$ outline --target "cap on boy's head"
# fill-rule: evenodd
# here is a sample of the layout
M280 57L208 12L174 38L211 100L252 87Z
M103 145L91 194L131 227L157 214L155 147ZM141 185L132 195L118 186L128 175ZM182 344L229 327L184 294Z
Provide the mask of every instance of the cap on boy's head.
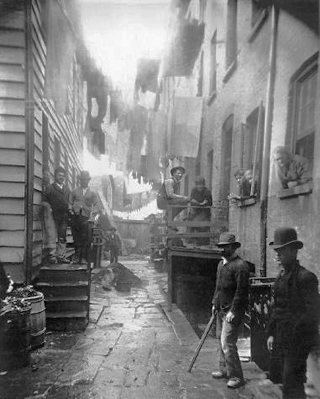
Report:
M80 180L91 180L91 179L90 175L88 171L83 170L81 171L79 176Z

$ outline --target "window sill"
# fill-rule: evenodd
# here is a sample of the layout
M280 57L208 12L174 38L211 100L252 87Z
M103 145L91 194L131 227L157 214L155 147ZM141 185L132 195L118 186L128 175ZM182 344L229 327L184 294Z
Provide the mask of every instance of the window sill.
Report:
M223 83L227 83L228 81L231 77L235 71L237 67L237 59L235 59L228 68L225 75L223 79Z
M248 38L248 42L251 43L254 41L261 29L268 17L268 13L269 14L267 9L265 9L262 13L260 17L257 21L252 28L251 32Z
M212 101L213 102L217 95L217 91L216 90L212 92L209 97L207 101L207 104L208 106L211 105Z
M238 203L238 207L240 208L249 206L254 205L257 201L257 199L255 198L250 198L243 200Z
M312 182L308 182L308 183L290 188L286 189L283 189L278 192L277 196L279 199L283 199L287 198L294 197L301 195L306 195L312 193L313 186Z

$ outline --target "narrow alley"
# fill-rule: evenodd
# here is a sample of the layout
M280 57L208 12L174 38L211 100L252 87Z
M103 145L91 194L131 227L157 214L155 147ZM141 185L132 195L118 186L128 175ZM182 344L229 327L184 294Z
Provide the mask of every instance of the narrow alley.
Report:
M34 399L38 398L59 399L86 399L90 398L105 399L181 399L196 399L277 398L281 398L279 388L272 384L266 384L265 376L254 363L243 363L244 371L247 382L246 386L235 391L228 390L225 381L216 381L211 378L211 372L217 365L217 340L209 337L197 360L191 374L186 372L199 339L181 311L174 306L172 312L167 312L165 291L167 282L166 273L156 271L143 256L132 255L119 260L142 280L140 287L132 287L131 292L105 291L94 275L103 274L104 267L94 271L89 325L84 333L47 333L45 347L32 352L31 365L25 368L12 371L0 377L0 398L5 399Z

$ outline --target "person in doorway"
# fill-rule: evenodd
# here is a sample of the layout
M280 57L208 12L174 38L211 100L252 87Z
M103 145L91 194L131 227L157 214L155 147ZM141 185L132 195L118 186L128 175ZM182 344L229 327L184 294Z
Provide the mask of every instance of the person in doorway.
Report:
M309 161L305 158L296 154L292 154L287 148L282 146L279 146L274 149L273 153L273 157L276 164L276 170L277 176L280 182L283 189L285 189L304 184L312 180L311 170L310 166Z
M182 166L178 166L171 169L170 173L171 177L165 180L158 193L157 198L157 205L159 209L164 210L168 210L168 206L173 205L182 205L185 207L177 208L179 207L172 208L172 220L174 220L177 215L184 210L186 206L190 201L189 197L180 195L179 196L178 191L179 185L186 171Z
M81 171L79 177L80 186L74 189L71 193L69 207L72 217L72 231L75 249L75 255L74 262L84 264L88 263L89 249L89 220L93 220L94 216L99 213L98 198L96 193L88 187L91 179L90 175L88 171Z
M276 259L281 268L274 285L274 300L273 309L267 331L268 335L267 346L274 359L279 359L283 389L283 399L306 399L304 387L306 368L306 361L311 350L319 345L318 323L319 319L319 305L318 282L316 275L301 266L297 258L298 251L303 247L302 241L298 240L296 230L289 227L282 227L275 230L274 239L269 245L276 253Z
M69 203L70 191L65 182L66 173L64 168L58 167L54 173L54 182L47 187L44 193L43 202L47 203L51 206L53 219L55 224L57 238L57 242L55 250L51 251L48 259L50 263L71 263L66 256L66 240L69 212L68 205Z
M211 207L213 202L212 199L212 195L209 189L205 185L205 177L197 176L195 180L195 186L191 192L190 199L191 209L189 215L189 220L196 222L210 221L211 217L211 209L208 207ZM210 227L193 227L189 228L190 233L201 232L206 232L210 231ZM200 238L195 238L195 242L199 245L207 245L210 243L209 238L202 237Z
M220 235L220 240L217 245L223 250L222 255L222 261L218 264L216 287L213 299L212 313L216 313L216 318L217 336L219 340L220 350L219 370L212 373L212 378L228 378L227 386L234 389L245 385L243 373L236 345L240 329L248 303L249 277L249 268L247 264L235 251L242 245L236 239L233 234L227 232Z

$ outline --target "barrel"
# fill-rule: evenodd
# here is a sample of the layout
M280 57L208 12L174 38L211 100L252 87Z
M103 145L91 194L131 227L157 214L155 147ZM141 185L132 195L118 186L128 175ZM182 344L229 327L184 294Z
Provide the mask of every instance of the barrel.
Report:
M34 349L43 345L45 341L46 323L46 317L44 299L44 295L40 292L38 292L38 295L31 297L26 298L23 300L31 303L31 314L30 318L31 326L31 348Z
M28 307L19 311L14 310L0 313L0 372L3 371L17 369L26 366L30 363L30 351L31 347L30 342L30 332L31 328L30 323L30 319L31 307Z

